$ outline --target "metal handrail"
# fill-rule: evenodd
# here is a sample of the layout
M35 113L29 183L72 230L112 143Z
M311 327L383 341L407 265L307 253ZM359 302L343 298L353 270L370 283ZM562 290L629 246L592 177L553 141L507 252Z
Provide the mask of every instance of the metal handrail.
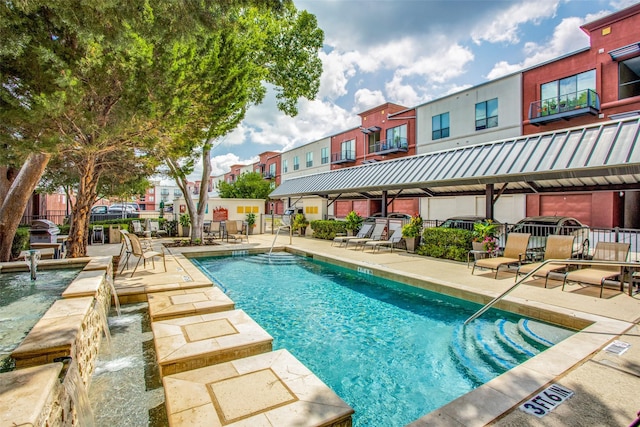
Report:
M528 273L521 279L498 296L496 297L467 319L463 324L466 325L480 316L499 301L511 292L523 282L544 266L548 264L571 265L601 265L640 268L640 264L636 262L596 260L560 259L552 259L544 261L537 267Z

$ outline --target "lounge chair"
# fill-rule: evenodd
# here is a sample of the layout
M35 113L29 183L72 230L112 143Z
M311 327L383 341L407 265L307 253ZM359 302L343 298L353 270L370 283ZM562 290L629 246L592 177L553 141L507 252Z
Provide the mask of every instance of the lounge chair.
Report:
M386 223L376 223L370 236L368 237L351 239L347 240L345 248L349 246L349 244L354 243L357 249L361 244L364 248L365 243L369 241L377 241L381 240L383 236L386 231Z
M241 232L241 227L242 221L226 220L225 225L226 237L227 243L231 237L234 241L238 240L242 241L244 239L248 241L248 235ZM240 225L237 223L240 222Z
M155 264L154 257L161 257L163 261L164 271L167 272L166 266L166 262L165 258L164 249L160 252L149 249L144 249L139 237L134 234L128 234L126 235L122 235L129 239L131 245L132 255L138 258L138 260L130 277L133 277L138 267L141 260L143 260L144 264L144 268L146 268L146 260L151 258L153 266L155 270Z
M338 236L334 238L332 242L332 247L336 243L338 243L338 246L342 246L342 244L346 244L349 240L368 237L371 233L373 229L373 223L364 223L358 233L354 236Z
M544 255L544 260L555 259L570 259L572 255L575 236L571 235L549 235L547 239ZM518 268L515 278L517 282L519 275L525 275L537 268L540 267L532 276L536 277L545 277L545 288L546 288L549 275L552 272L559 272L568 267L566 265L552 264L547 264L541 267L544 262L536 262L527 264L521 264Z
M370 245L372 252L379 250L380 247L386 246L390 247L391 251L393 251L394 245L398 243L402 240L402 228L398 228L393 231L391 237L387 240L374 240L365 242L364 245L366 247Z
M618 278L620 290L622 290L623 284L623 280L622 267L615 265L605 265L599 264L592 267L583 268L565 273L562 290L568 281L600 286L600 299L602 296L605 280L611 280ZM630 243L598 242L594 252L593 260L606 261L618 261L623 262L627 259L630 247Z
M530 233L509 233L508 235L506 244L503 252L503 256L498 257L478 259L474 263L472 273L473 274L476 267L487 268L496 271L495 278L497 277L500 267L512 264L521 264L525 256L530 236Z

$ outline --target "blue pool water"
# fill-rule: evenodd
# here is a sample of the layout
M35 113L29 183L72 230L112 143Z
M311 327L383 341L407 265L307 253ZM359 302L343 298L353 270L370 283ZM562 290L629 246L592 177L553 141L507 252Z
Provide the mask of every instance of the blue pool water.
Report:
M236 307L244 310L274 337L273 349L286 348L318 376L355 410L354 426L402 426L470 391L479 385L478 381L465 370L453 355L461 323L478 309L478 305L384 279L300 257L291 265L256 263L256 256L200 258L192 260L215 282L219 284L236 303ZM499 319L519 320L506 312L490 311L476 321L478 325L493 325ZM493 376L503 372L497 369Z
M63 291L77 275L80 269L55 269L39 271L37 280L31 281L30 272L6 273L0 274L0 372L13 369L9 355L20 343L36 323L55 301L60 298Z

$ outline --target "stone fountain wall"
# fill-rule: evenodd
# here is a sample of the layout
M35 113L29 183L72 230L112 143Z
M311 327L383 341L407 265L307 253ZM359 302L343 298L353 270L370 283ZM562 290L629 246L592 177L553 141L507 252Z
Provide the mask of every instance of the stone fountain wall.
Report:
M75 426L79 424L77 409L73 400L58 378L61 368L55 373L55 381L51 380L52 373L40 380L38 376L30 375L20 381L15 381L15 376L39 367L62 365L53 361L60 357L72 357L84 387L88 388L95 365L102 338L106 327L102 313L108 314L111 302L111 287L108 280L112 280L111 257L103 257L88 263L64 292L62 299L55 302L11 355L16 361L16 371L0 374L0 388L8 382L16 395L12 397L0 395L0 408L13 405L15 401L25 400L29 406L34 393L26 390L30 388L46 396L46 403L38 406L42 412L34 415L27 421L19 412L14 419L1 420L1 425L22 425L25 421L33 425L52 426ZM67 375L62 379L68 382Z

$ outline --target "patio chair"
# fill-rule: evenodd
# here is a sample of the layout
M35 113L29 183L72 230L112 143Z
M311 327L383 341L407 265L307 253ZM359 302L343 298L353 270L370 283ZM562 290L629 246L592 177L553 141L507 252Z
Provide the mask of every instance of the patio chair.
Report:
M133 234L143 237L150 237L151 235L150 231L145 231L145 230L139 220L133 220L135 221L131 221L131 223L133 230Z
M364 251L364 246L366 242L373 241L380 241L386 233L386 223L376 223L371 233L370 237L351 239L347 240L345 248L347 248L350 243L355 243L356 250L362 244Z
M226 230L226 237L227 243L231 237L234 241L237 240L243 241L241 240L245 239L248 241L248 235L241 232L241 227L242 221L228 220L225 222Z
M143 260L144 267L146 270L146 260L151 258L153 267L155 270L155 264L154 257L161 257L163 261L164 271L167 272L166 265L166 261L165 256L164 249L160 252L149 249L144 249L140 240L139 237L134 234L127 234L131 244L132 255L138 258L138 260L130 277L133 277L138 267L141 260Z
M602 296L604 285L606 280L615 280L617 277L620 290L623 291L623 267L615 265L605 265L599 264L592 267L583 268L565 273L562 290L563 290L567 282L573 282L582 283L590 285L600 286L600 299ZM616 261L625 262L628 256L630 247L630 243L612 242L598 242L594 251L593 260L606 261Z
M334 238L331 245L333 246L337 242L339 247L346 243L350 240L360 238L364 238L369 236L373 230L373 223L364 223L358 233L354 236L338 236Z
M159 221L151 221L150 220L148 229L152 236L160 237L165 236L167 235L167 231L163 229L160 228Z
M387 240L376 240L368 241L364 243L364 247L370 246L372 252L376 251L380 249L380 247L388 246L392 252L395 245L402 240L402 228L398 228L393 231L391 237Z
M500 267L512 264L521 264L525 256L530 236L530 233L509 233L505 247L503 252L503 256L490 258L485 258L476 260L473 265L472 274L474 273L476 266L483 268L487 268L496 271L495 276L496 280Z
M128 269L128 261L132 253L131 244L129 237L129 231L120 229L119 231L121 235L122 239L122 244L119 256L122 264L124 255L124 263L120 273L121 275L125 268L125 265Z
M571 235L549 235L547 239L544 255L544 260L555 259L570 259L572 255L573 247L575 236ZM548 278L550 273L555 272L561 272L567 268L567 265L551 264L547 264L542 267L543 262L533 262L535 263L521 264L518 268L515 278L517 282L519 275L525 275L537 268L540 267L533 275L535 277L541 277L545 278L545 289L547 286Z
M212 221L210 225L209 230L206 235L214 239L217 237L222 238L221 223L220 221Z

